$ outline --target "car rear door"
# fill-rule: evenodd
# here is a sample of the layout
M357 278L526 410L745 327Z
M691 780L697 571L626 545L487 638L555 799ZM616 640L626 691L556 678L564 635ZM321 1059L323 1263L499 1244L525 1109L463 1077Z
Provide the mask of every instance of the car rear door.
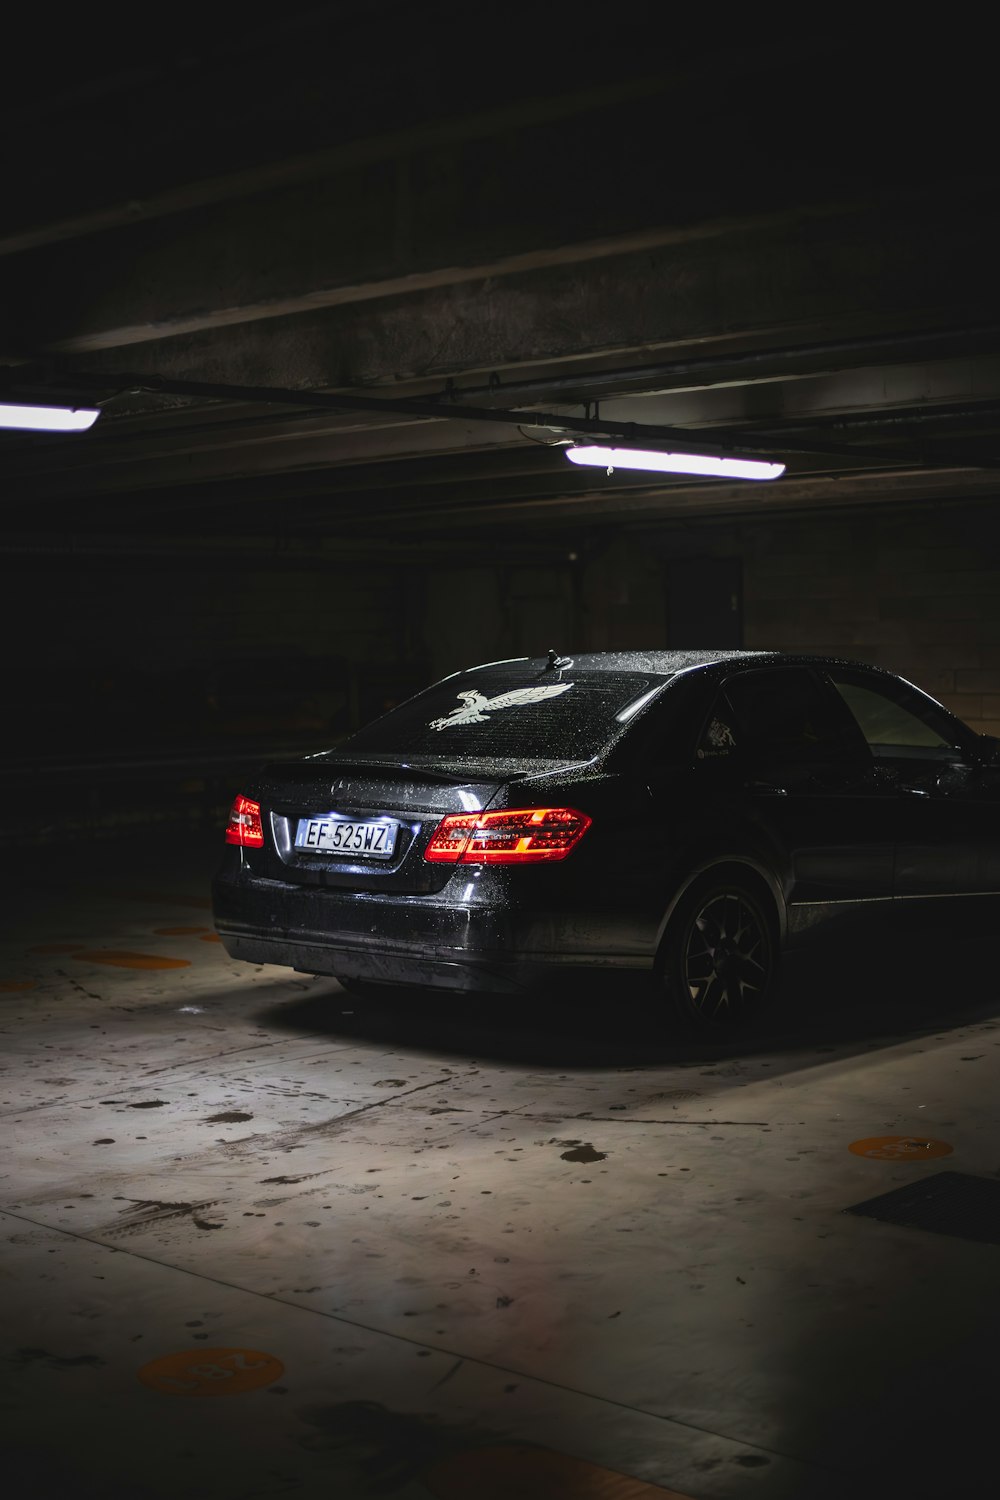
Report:
M708 715L695 754L703 777L702 804L724 801L735 828L747 829L784 884L787 905L804 926L811 922L806 908L888 901L891 897L897 806L895 791L885 783L852 715L820 675L805 664L742 670L726 678Z

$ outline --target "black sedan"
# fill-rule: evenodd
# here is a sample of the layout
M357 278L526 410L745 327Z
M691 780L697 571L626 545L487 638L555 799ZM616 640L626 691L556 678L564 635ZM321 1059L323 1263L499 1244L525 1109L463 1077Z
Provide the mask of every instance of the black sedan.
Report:
M769 993L781 951L850 917L875 917L889 941L899 912L926 914L1000 896L1000 770L997 741L976 733L922 691L889 672L852 662L768 652L638 651L560 656L492 662L445 678L327 752L267 766L232 804L224 860L213 885L215 925L231 956L339 978L349 989L388 984L492 992L533 990L572 970L647 971L676 1018L709 1034L734 1030L757 1014Z

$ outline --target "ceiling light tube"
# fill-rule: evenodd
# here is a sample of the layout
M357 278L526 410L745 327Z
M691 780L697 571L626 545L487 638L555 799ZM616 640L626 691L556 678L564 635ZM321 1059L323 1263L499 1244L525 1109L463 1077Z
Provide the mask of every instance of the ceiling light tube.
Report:
M89 429L100 414L99 409L60 407L0 403L0 428L60 432L79 432Z
M693 474L701 476L749 480L768 480L777 478L786 470L783 463L760 460L685 453L667 452L596 446L570 446L565 449L566 457L575 464L605 468L609 470L618 468L660 472Z

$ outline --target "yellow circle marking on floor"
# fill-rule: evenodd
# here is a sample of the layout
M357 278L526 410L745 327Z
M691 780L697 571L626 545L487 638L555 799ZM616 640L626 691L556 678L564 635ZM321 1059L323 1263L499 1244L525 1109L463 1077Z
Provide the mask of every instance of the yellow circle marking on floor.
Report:
M169 926L159 928L154 930L155 935L179 936L188 935L198 935L206 933L207 929L203 926Z
M36 987L36 981L32 980L0 980L0 992L15 992L29 990Z
M122 950L101 949L103 950L85 950L74 952L72 957L78 960L140 970L162 970L190 966L191 960L138 953Z
M948 1142L920 1136L902 1135L894 1135L862 1139L849 1144L849 1150L853 1153L867 1158L896 1161L903 1160L923 1160L943 1157L952 1154L953 1148Z
M258 1351L240 1348L207 1348L183 1351L162 1357L143 1366L137 1373L138 1379L147 1387L166 1394L199 1397L239 1394L270 1385L284 1373L284 1364L272 1355Z
M421 1482L437 1500L508 1500L515 1495L521 1500L691 1500L688 1496L620 1473L592 1463L546 1449L512 1445L473 1449L435 1462L420 1474Z

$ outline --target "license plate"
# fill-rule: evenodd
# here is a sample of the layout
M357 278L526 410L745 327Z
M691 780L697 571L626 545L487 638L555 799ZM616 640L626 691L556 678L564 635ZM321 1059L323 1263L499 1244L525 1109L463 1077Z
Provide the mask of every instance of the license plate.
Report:
M299 820L295 841L295 848L308 852L340 853L367 859L387 859L393 856L398 825L390 820L352 821L339 817L327 815Z

